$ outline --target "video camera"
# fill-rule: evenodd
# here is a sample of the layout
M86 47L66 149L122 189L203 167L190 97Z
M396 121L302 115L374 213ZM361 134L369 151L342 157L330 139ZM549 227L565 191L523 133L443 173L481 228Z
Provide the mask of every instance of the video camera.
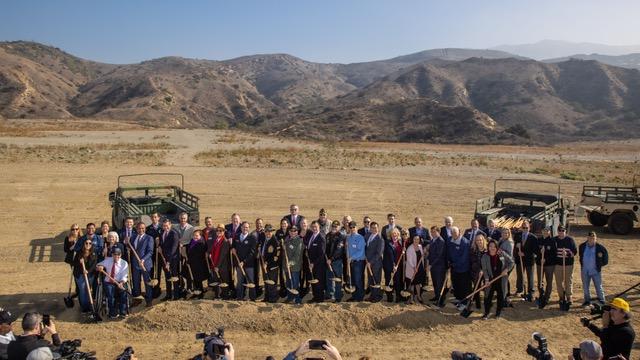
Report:
M527 345L526 353L531 356L538 360L552 360L553 358L552 354L549 352L548 347L547 339L542 334L538 332L534 332L532 335L532 339L537 342L537 347L531 344Z
M215 360L222 359L225 354L225 349L228 349L228 345L226 343L224 339L224 328L221 327L217 329L217 331L209 334L202 332L196 334L196 340L202 339L204 344L203 354L197 356L192 359L199 360L204 359L202 355L206 355L210 358Z
M451 359L454 360L483 360L479 356L474 353L469 352L453 351L451 355Z
M607 304L608 305L604 305L597 303L595 303L591 305L590 314L593 315L601 315L611 310L611 306Z
M61 344L55 352L60 355L60 359L83 360L96 360L95 352L82 352L77 350L81 345L82 341L79 339L75 339L73 340L67 340L61 343Z
M134 349L130 346L127 346L122 353L116 357L116 360L131 360L134 353Z

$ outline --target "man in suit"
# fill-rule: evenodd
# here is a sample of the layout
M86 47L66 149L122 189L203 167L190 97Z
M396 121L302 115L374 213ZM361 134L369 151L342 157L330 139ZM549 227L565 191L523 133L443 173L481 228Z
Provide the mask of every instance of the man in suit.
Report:
M416 236L419 236L421 240L421 245L423 246L423 250L428 244L431 239L431 236L429 230L423 226L422 218L418 217L415 217L414 222L415 226L410 228L409 227L409 231L410 239L412 239ZM409 246L406 243L405 246Z
M366 239L368 239L369 236L371 232L370 227L371 222L371 218L368 216L364 216L363 219L363 227L359 229L358 228L358 233Z
M370 227L371 232L366 240L366 247L365 251L366 261L366 266L370 268L368 282L369 286L375 285L380 286L381 279L382 275L383 259L384 245L384 241L379 233L379 228L377 222L371 222ZM371 302L381 302L382 296L380 287L376 288L372 288L370 297L367 300Z
M267 224L264 229L264 238L265 238L260 250L260 255L262 258L267 272L263 275L264 281L269 280L277 282L279 271L279 266L281 262L281 247L277 239L274 234L274 230L271 224ZM274 303L277 302L278 296L277 289L277 285L267 285L265 282L265 293L264 302Z
M428 258L428 271L431 275L434 291L434 297L429 301L439 301L439 299L446 276L447 266L446 244L443 238L441 237L439 229L437 226L432 226L430 230L431 239L429 247Z
M471 226L470 228L465 230L463 236L469 240L473 243L474 242L477 235L482 235L486 237L486 233L481 230L479 226L479 223L477 219L472 219L470 224Z
M387 216L388 224L382 227L381 235L385 243L389 242L391 238L390 235L393 230L394 229L398 229L398 231L402 231L402 227L396 224L396 217L393 213L389 213Z
M129 250L134 249L138 257L136 257L132 251L132 265L131 263L133 287L132 295L135 297L140 296L141 292L141 277L145 284L145 293L144 297L148 308L152 303L152 288L149 284L153 268L153 262L152 257L153 253L154 241L150 236L145 233L146 227L143 222L139 222L136 227L136 237L128 243Z
M324 236L320 231L320 224L316 221L311 222L311 232L310 239L307 246L307 251L309 262L311 268L312 278L317 280L317 284L312 284L313 297L311 302L316 303L324 302L324 291L326 284L325 274L326 270L326 241Z
M283 219L285 219L289 222L290 226L295 226L299 228L300 226L300 222L305 217L299 214L299 209L298 205L294 204L290 204L290 214L283 216Z
M533 294L534 282L534 277L533 266L536 256L539 251L537 237L530 232L530 225L529 221L525 221L521 227L521 232L517 233L516 234L514 242L515 246L514 253L515 261L516 265L517 279L516 283L517 293L529 294ZM527 287L526 292L523 292L524 289L523 276L523 268L527 278Z
M159 237L160 239L160 246L159 250L164 261L161 261L163 272L164 270L166 289L166 294L163 300L178 300L181 296L181 291L182 291L180 282L172 282L170 278L179 276L179 263L180 259L179 250L179 234L173 230L171 222L169 219L165 219L162 224L162 230Z
M233 240L237 239L241 232L241 220L239 214L235 213L231 215L231 223L226 225L225 226L225 236L227 239L231 239Z
M236 300L244 300L245 296L245 284L255 284L255 281L253 267L255 263L257 244L257 239L253 235L249 233L249 222L242 222L241 227L241 232L237 239L233 243L233 247L231 251L234 255L234 261L238 262L236 272L236 277L238 281L236 287ZM249 300L256 301L256 290L255 287L249 289ZM244 268L244 272L240 270Z
M484 231L489 239L493 239L497 241L501 240L501 232L495 225L495 220L491 219L487 221L487 227Z
M195 227L188 223L188 215L185 211L179 214L179 224L175 225L174 229L180 237L180 243L183 245L188 245L193 237L193 232L195 231Z
M264 222L262 218L257 218L255 221L255 230L250 233L256 238L256 254L258 254L264 243L265 239L264 226ZM258 256L256 256L253 266L254 272L254 279L260 279L261 274L262 272ZM256 296L259 297L261 296L263 291L261 287L257 286L256 289Z
M162 230L162 225L160 222L160 217L158 213L154 212L151 216L152 223L146 228L146 234L150 236L154 239L154 249L152 257L155 261L158 259L157 250L159 243L158 239ZM153 289L153 297L154 299L159 297L161 293L160 282L163 273L162 266L154 266L153 278L158 279L158 283Z
M445 241L446 242L450 241L452 237L453 219L451 216L448 216L444 218L444 225L440 230L440 235Z
M123 220L123 227L118 233L119 237L119 241L124 245L124 249L123 256L130 265L131 263L131 255L128 248L127 243L137 236L136 230L134 228L134 220L132 217L128 217Z

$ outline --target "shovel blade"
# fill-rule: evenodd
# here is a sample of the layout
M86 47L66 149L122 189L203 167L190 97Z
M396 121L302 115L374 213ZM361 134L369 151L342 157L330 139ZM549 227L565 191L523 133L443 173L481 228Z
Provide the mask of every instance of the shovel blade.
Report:
M250 288L254 288L257 286L253 283L246 283L248 284L244 284L245 287Z
M68 296L66 297L64 297L64 303L67 308L73 308L74 306L74 302L72 297Z
M308 283L312 284L316 284L320 281L317 279L313 279L308 281L310 282Z
M212 282L208 284L208 287L216 287L221 285L217 282Z
M404 291L404 290L400 292L400 294L401 296L406 298L407 297L411 296L411 293L407 291Z
M463 318L468 318L473 312L473 310L468 307L466 307L460 312L460 316L465 317Z
M298 295L299 293L300 292L296 289L287 289L290 293L294 295Z
M228 286L228 284L226 283L220 283L219 286L221 288L227 288Z
M335 277L332 279L334 282L341 283L342 281L342 279L340 278Z
M275 285L275 281L271 280L265 280L264 283L268 285Z

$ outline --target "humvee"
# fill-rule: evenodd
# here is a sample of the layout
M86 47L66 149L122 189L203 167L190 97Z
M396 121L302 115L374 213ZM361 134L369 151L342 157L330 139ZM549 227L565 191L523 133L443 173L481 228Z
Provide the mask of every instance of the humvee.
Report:
M189 217L189 223L195 226L199 225L199 198L184 190L184 175L175 173L147 173L143 174L122 175L118 177L118 186L116 190L108 194L112 209L112 224L117 229L121 229L125 218L131 217L148 225L150 221L150 215L156 212L163 218L168 218L174 223L178 223L178 217L181 212L186 212ZM153 184L146 182L150 178L159 177L180 177L180 186L168 184ZM123 180L135 178L130 184L123 184Z
M474 217L479 221L480 225L486 227L487 221L493 219L497 227L518 228L525 219L530 220L531 232L539 235L546 226L551 227L553 236L557 234L557 229L560 224L567 227L572 207L571 201L562 197L559 183L550 181L527 179L499 178L494 181L494 196L477 199ZM547 194L532 192L498 191L498 184L505 182L546 184L553 185L553 194Z
M606 225L612 233L623 235L627 235L634 229L634 222L638 222L640 217L640 188L636 182L637 176L634 176L632 186L630 187L614 186L601 186L585 185L583 188L581 202L579 206L587 211L587 218L593 226L601 227Z

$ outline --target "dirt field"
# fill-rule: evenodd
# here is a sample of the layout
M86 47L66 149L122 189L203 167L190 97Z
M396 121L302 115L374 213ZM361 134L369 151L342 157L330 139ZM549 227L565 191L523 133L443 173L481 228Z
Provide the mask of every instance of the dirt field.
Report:
M287 212L289 203L299 203L302 214L313 218L322 206L333 220L347 213L359 221L365 213L382 222L387 212L396 212L400 225L411 226L413 217L419 214L428 225L441 224L443 215L452 215L459 226L466 228L474 210L474 199L492 194L494 178L504 175L560 180L566 193L577 200L581 182L559 179L569 171L583 178L599 177L617 182L629 182L640 161L640 141L607 144L608 151L601 151L605 144L572 144L557 148L445 146L406 144L340 144L339 152L334 145L267 139L225 131L120 129L77 132L71 130L55 131L49 127L29 130L24 138L12 123L0 130L0 227L6 230L2 237L0 305L20 314L31 309L53 314L63 339L82 338L84 350L96 350L100 359L112 359L127 345L132 345L141 359L185 359L202 351L202 342L194 340L194 333L225 325L227 339L235 344L237 359L264 359L268 354L280 359L306 338L327 338L338 347L346 360L368 355L375 359L445 359L453 349L476 352L485 359L526 359L525 348L532 332L542 331L557 358L565 358L581 339L593 337L577 320L587 311L576 307L567 314L557 310L556 294L546 310L538 310L529 303L518 302L498 320L481 321L478 311L465 320L450 306L439 312L421 305L369 304L334 304L291 306L283 304L241 303L206 300L164 303L145 310L137 309L128 320L95 324L80 323L79 308L65 309L62 301L69 282L69 270L63 259L61 234L73 223L85 224L112 218L106 193L114 189L117 175L147 172L177 172L185 174L186 189L200 196L201 216L213 216L215 222L226 222L233 211L250 221L259 216L274 224ZM610 295L639 281L640 265L636 258L640 248L640 229L623 238L597 228L600 240L610 251L610 265L604 269L605 292ZM583 218L570 230L579 243L592 228ZM564 160L561 172L534 173L537 162L549 164ZM574 273L574 304L581 304L582 290L577 269ZM304 156L289 164L286 150L305 149ZM639 328L637 301L633 301L635 328ZM381 152L366 163L357 159ZM402 162L402 156L415 157L419 160ZM271 149L263 154L246 150ZM50 156L51 146L56 148L56 156ZM639 299L636 291L628 299ZM285 149L284 155L273 149ZM640 349L637 342L634 358ZM13 328L20 333L18 322Z

